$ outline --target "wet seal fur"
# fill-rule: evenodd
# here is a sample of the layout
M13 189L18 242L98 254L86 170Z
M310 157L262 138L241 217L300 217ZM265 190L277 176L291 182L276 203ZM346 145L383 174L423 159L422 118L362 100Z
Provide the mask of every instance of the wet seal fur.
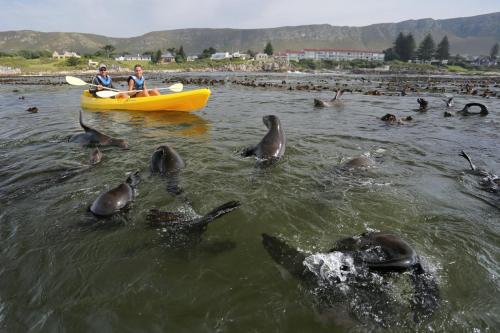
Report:
M127 207L134 199L136 195L136 186L140 183L141 179L139 175L139 171L129 174L125 182L110 190L100 194L94 201L90 207L90 211L95 215L99 217L108 217Z
M101 160L103 155L101 151L100 151L98 147L95 147L91 152L90 154L89 161L91 165L95 165L99 163Z
M98 131L88 126L83 123L83 117L81 109L80 111L79 121L81 126L85 132L73 135L69 138L69 142L79 143L85 146L97 145L104 146L117 146L121 148L128 149L128 143L126 140L113 138Z
M335 96L329 101L325 101L317 99L314 99L314 106L317 107L328 107L332 106L334 102L339 101L342 95L345 91L349 91L351 90L343 89L341 90L335 90Z
M458 113L464 116L473 115L477 115L484 116L488 115L489 112L486 106L481 103L472 102L474 103L470 103L466 104L462 110L457 112ZM471 112L468 110L472 107L479 107L481 111L477 112Z
M438 307L440 301L439 290L434 277L423 269L418 256L409 244L398 236L390 232L367 232L359 235L342 239L336 242L333 248L326 252L310 255L294 248L277 238L266 234L262 234L263 246L274 260L302 283L308 289L320 287L321 292L315 293L324 303L337 303L339 297L347 297L346 302L358 299L356 292L370 291L372 283L375 289L376 281L369 278L374 274L385 276L394 277L403 272L408 272L413 286L413 298L409 303L413 311L413 320L418 322L432 315ZM337 261L337 270L329 271L325 261L329 255L335 258L342 258L342 261ZM355 293L346 295L344 286L357 286L361 288L348 289ZM369 301L377 302L376 297L369 292L366 296ZM376 312L377 323L382 323ZM386 304L382 304L382 311L385 311Z
M258 165L265 165L274 163L280 160L284 156L286 145L286 137L279 119L277 116L271 115L263 116L263 122L268 129L267 133L259 143L255 147L245 148L241 154L243 157L256 156L259 160Z
M173 148L166 145L161 145L153 152L150 165L150 170L152 174L158 174L163 177L167 177L167 191L172 194L177 195L182 193L183 191L178 185L180 171L185 168L185 164L183 160L179 154Z
M406 121L410 121L414 119L410 116L404 117L405 118L400 118L398 119L395 115L391 114L388 113L381 118L381 120L387 122L385 123L394 124L405 124Z

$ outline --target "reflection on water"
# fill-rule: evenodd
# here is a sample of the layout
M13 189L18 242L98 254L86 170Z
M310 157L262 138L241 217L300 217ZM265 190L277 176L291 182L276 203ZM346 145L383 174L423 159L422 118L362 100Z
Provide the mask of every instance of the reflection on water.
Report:
M469 164L457 154L462 150L472 153L476 165L498 175L500 169L499 148L500 99L455 93L468 78L411 78L399 76L396 81L408 80L420 89L400 96L395 86L388 87L386 77L366 76L362 82L357 76L261 75L226 73L218 76L227 83L211 86L212 94L206 107L194 113L103 111L83 113L84 123L112 137L128 139L130 150L104 146L102 162L92 167L88 165L89 149L65 141L68 136L82 131L78 122L81 89L66 86L16 85L0 84L0 326L5 332L45 331L225 331L291 332L380 331L378 311L389 311L389 331L498 331L500 326L499 194L484 191L477 176L468 174ZM420 324L399 320L398 295L409 295L404 284L386 285L392 281L381 276L379 287L384 293L389 285L397 292L378 298L367 292L352 292L361 302L348 303L348 297L317 315L313 300L288 273L282 271L263 249L261 233L277 235L293 247L311 253L329 249L334 241L369 230L392 230L410 243L437 280L443 302L432 318ZM182 249L174 249L158 230L147 228L146 217L151 208L175 212L187 210L186 203L166 192L166 180L148 173L151 154L162 143L173 146L187 164L178 179L192 210L202 214L229 200L240 200L242 207L210 224L199 243ZM132 170L139 170L143 179L131 208L116 218L119 224L109 228L80 228L89 218L87 208L101 192L117 186ZM272 168L257 171L254 160L237 154L245 147L258 143L267 132L261 118L269 114L278 115L288 139L284 160ZM320 84L331 88L346 85L354 91L344 95L338 107L314 108L313 99L331 100L332 90L299 90L260 85L254 89L233 81L254 80L259 84L268 81L293 85ZM456 113L468 102L483 102L492 112L486 117L459 117ZM371 156L375 165L365 170L347 170L337 167L356 156ZM446 108L442 93L428 87L433 80L454 94L455 107ZM389 112L399 117L413 116L411 124L389 125L379 119ZM499 78L487 78L479 89L498 91ZM416 113L417 97L424 97L430 104L428 112ZM392 94L379 96L364 95L355 91L376 89ZM354 317L347 310L349 304L359 304ZM39 107L38 114L24 111L31 106ZM456 116L444 119L444 110ZM202 74L216 79L218 74ZM396 302L386 307L384 301Z
M86 109L86 111L101 114L98 116L108 118L112 121L124 124L129 124L143 128L155 129L155 131L149 131L147 135L151 137L157 136L158 137L167 135L180 136L199 136L206 135L210 126L209 122L204 119L200 116L194 113L184 112L162 111L149 112L141 111L112 111L92 110Z

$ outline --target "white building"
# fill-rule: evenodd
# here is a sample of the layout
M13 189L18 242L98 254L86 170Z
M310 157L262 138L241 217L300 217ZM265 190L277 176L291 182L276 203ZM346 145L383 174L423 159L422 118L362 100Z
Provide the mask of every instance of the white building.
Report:
M198 59L198 56L196 55L190 55L192 56L187 56L187 62L192 62Z
M220 60L229 59L231 58L231 54L230 56L229 52L219 52L211 55L210 59L213 60Z
M73 57L77 58L81 58L82 57L75 52L70 52L66 51L59 53L56 51L54 51L52 55L52 58L57 59L64 59Z
M279 52L280 55L286 54L288 61L298 61L302 59L319 60L345 61L358 60L358 59L372 61L384 61L384 55L383 51L366 50L344 49L304 49L300 51L287 50L284 52Z
M115 58L116 61L151 61L151 56L147 55L142 55L138 54L136 55L124 55L116 57Z
M260 61L264 61L268 59L270 57L265 53L257 53L255 56L255 60Z
M240 53L239 51L232 53L232 58L240 59L245 60L249 58L249 55L248 54Z

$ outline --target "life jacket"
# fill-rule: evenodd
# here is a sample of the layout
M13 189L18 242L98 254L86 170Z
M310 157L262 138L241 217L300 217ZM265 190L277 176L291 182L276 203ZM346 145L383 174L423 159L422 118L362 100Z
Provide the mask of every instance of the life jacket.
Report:
M143 75L141 79L139 79L134 75L133 75L129 77L127 81L133 80L135 85L134 90L143 90L144 88L145 77Z
M97 78L99 82L100 82L102 86L109 87L111 86L111 77L109 76L105 77L100 75L97 75Z

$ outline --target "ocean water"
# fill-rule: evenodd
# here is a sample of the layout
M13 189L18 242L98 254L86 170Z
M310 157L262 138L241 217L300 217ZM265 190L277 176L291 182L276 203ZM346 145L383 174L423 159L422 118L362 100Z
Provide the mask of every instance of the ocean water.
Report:
M500 196L482 188L481 178L468 172L468 162L457 154L464 149L478 167L500 174L500 99L460 94L460 87L469 80L480 90L498 91L499 78L427 77L397 77L328 75L217 73L178 73L179 79L202 77L217 81L210 87L212 94L206 107L193 113L106 111L83 110L84 123L112 136L129 140L130 150L104 146L102 163L91 167L88 162L91 149L66 142L70 135L82 132L78 122L81 88L64 85L62 77L43 79L56 84L40 84L40 78L19 78L16 83L3 81L0 89L0 328L7 332L242 332L445 331L492 332L500 330ZM414 247L428 271L435 277L440 291L440 305L432 316L416 323L407 309L413 290L397 277L380 276L380 285L391 289L382 295L365 290L362 295L353 294L325 307L318 296L273 260L262 244L262 232L279 237L291 246L311 254L328 250L336 240L371 230L394 231ZM196 217L231 199L241 201L241 207L211 223L201 236L179 242L176 234L148 227L146 216L150 209L170 210ZM261 117L270 114L278 116L288 138L284 160L269 168L255 168L255 158L241 158L240 150L258 143L267 131ZM138 195L128 210L104 221L93 217L87 208L100 193L124 182L128 172L139 170L143 181L138 187ZM149 162L154 149L163 143L173 146L187 163L179 178L187 202L166 192L166 180L149 174ZM328 108L314 108L313 98L329 100L334 86L353 88L339 102ZM367 170L341 170L337 166L356 156L369 156L375 165ZM456 115L467 102L481 102L490 109L488 117ZM403 125L388 125L379 119L387 113L414 119ZM149 86L165 86L172 75L151 76ZM326 89L310 90L285 89L296 84L322 85ZM251 88L238 82L253 81L284 85ZM397 88L408 82L419 89L400 96ZM429 100L429 111L417 113L419 96ZM448 109L442 99L447 95L455 95L455 106ZM375 88L391 95L375 96L362 94ZM185 91L206 85L185 84ZM24 111L33 106L39 107L38 114ZM445 119L444 110L455 115Z

